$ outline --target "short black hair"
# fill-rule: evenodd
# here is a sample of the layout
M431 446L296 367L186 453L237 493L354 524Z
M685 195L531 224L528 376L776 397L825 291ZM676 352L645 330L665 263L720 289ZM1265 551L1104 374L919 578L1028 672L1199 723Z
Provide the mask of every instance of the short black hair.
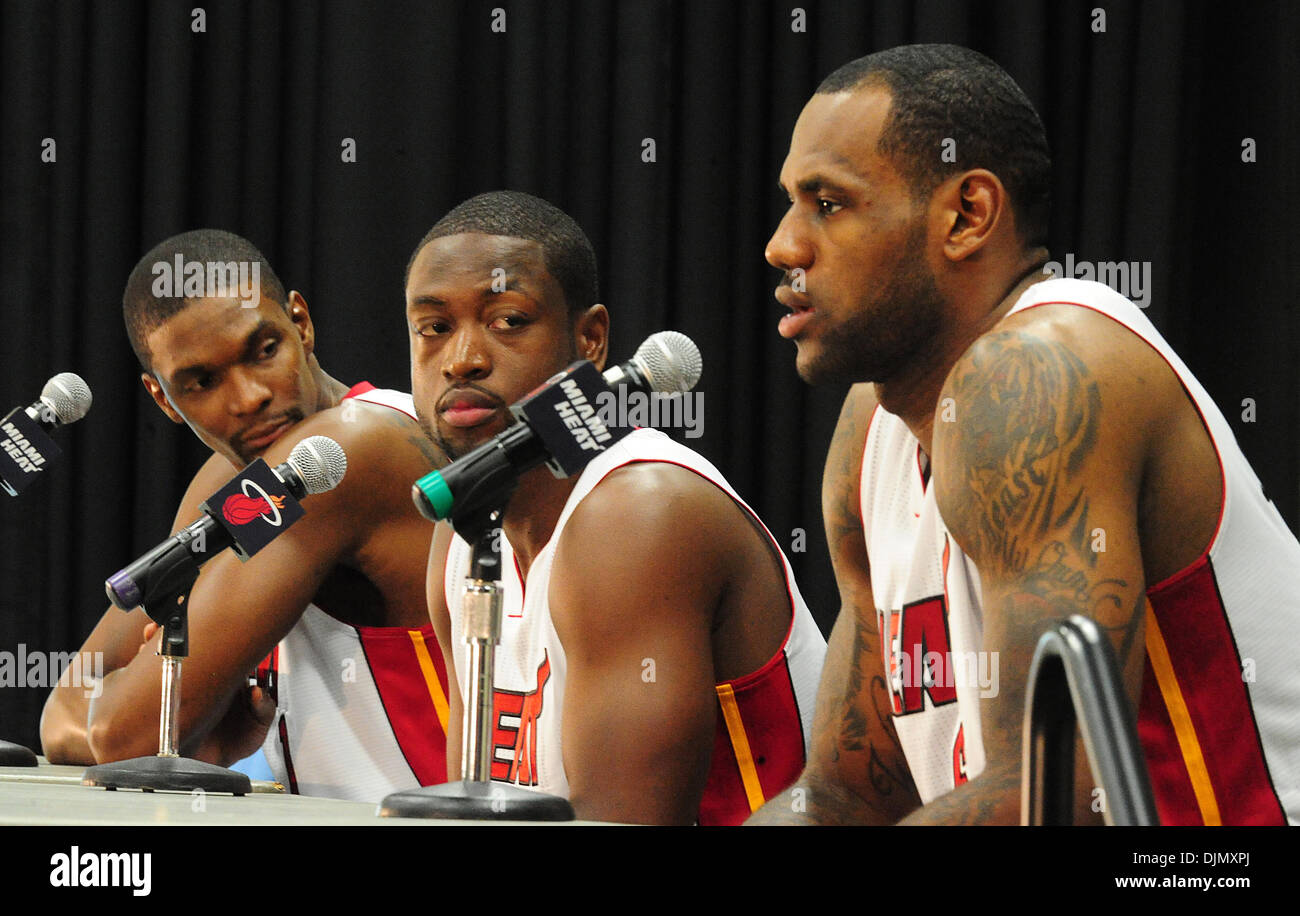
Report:
M887 156L907 179L916 198L926 198L947 176L974 168L985 168L997 175L1011 196L1021 239L1030 248L1046 243L1050 221L1051 160L1045 129L1033 105L1012 78L991 59L971 49L947 44L921 44L891 48L854 60L831 73L818 87L817 94L839 93L877 85L889 89L892 99L890 114L879 139L878 151ZM942 155L947 139L955 141L955 162L945 162Z
M465 233L478 233L535 241L541 245L546 269L561 287L570 314L574 315L598 303L598 276L596 258L591 242L576 221L549 202L523 192L505 190L480 194L461 203L438 221L421 240L408 261L406 279L416 258L426 245L435 239Z
M178 254L187 262L257 262L261 285L260 295L268 296L288 312L287 298L283 285L260 250L245 238L224 230L207 228L189 231L171 237L161 242L143 256L129 275L123 295L123 311L128 337L140 363L146 371L152 372L150 352L146 341L149 334L195 300L182 297L154 295L156 277L154 265L160 262L172 263Z

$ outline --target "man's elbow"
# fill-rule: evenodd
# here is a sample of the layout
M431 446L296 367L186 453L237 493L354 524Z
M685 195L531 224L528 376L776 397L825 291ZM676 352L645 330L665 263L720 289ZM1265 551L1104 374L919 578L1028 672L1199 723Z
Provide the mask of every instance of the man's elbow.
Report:
M124 721L122 715L105 714L101 713L94 716L87 728L87 745L95 763L104 763L150 755L157 752L157 725L150 729L142 729L131 723Z

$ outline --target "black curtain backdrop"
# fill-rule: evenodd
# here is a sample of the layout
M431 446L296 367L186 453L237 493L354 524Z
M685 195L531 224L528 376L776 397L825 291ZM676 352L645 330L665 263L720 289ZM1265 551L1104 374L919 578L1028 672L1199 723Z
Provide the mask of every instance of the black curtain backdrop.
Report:
M796 115L821 78L848 59L897 44L935 40L969 45L997 59L1022 85L1046 121L1055 161L1052 249L1056 259L1150 261L1150 316L1218 400L1268 491L1294 528L1300 508L1297 442L1297 261L1290 221L1297 200L1300 8L1290 3L949 2L801 3L642 2L290 3L149 3L6 2L0 5L0 402L29 404L53 372L79 371L96 395L89 417L59 434L66 461L19 499L0 498L0 649L14 666L22 653L75 650L104 610L102 579L167 534L176 501L204 453L191 433L168 422L144 395L120 317L120 290L137 257L168 234L209 225L247 235L314 309L322 366L343 381L409 387L401 276L415 242L451 206L480 191L512 187L546 197L572 214L595 243L619 359L653 330L680 328L704 351L705 435L691 443L721 467L788 549L808 601L827 631L839 607L821 528L819 477L844 390L809 390L794 374L792 347L776 335L775 272L763 262L763 247L786 204L775 183ZM0 735L36 746L38 717L49 686L11 683L0 689ZM356 162L341 160L345 139L355 140ZM1253 138L1257 162L1243 162L1244 139ZM505 11L505 32L492 31L496 7ZM206 32L192 30L201 4ZM41 159L52 138L56 161Z

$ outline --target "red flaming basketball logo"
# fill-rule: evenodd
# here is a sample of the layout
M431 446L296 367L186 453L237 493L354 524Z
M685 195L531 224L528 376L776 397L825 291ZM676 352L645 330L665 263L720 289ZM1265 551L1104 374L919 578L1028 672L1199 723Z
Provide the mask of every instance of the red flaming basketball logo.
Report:
M223 516L230 524L240 526L246 525L259 517L270 514L278 521L280 509L284 508L284 497L264 493L257 496L241 494L232 494L225 501L222 507Z

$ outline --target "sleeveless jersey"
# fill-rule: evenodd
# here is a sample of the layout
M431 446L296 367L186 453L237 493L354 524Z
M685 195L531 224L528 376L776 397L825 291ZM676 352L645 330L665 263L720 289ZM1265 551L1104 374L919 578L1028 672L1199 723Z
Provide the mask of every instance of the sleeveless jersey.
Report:
M531 564L525 589L508 542L502 536L503 602L502 641L496 652L491 778L563 797L570 795L561 746L567 656L552 622L548 593L555 552L566 522L583 498L612 470L634 462L657 461L679 465L707 479L733 499L751 518L758 519L709 461L656 430L638 429L595 458L584 470L563 509L550 539ZM803 771L816 691L827 646L798 590L788 561L766 528L758 523L781 558L790 602L790 625L785 641L766 664L750 674L715 686L718 713L710 768L699 812L700 824L739 824L768 799L786 789ZM449 547L444 588L451 619L455 663L463 698L468 696L469 650L463 639L460 600L472 550L458 535Z
M391 792L445 782L445 730L448 713L444 659L430 623L420 627L359 627L344 623L311 604L259 669L259 682L271 688L278 708L262 749L276 779L294 793L376 803ZM393 408L415 418L411 395L361 383L344 397Z
M1160 821L1166 824L1276 824L1300 821L1300 681L1294 661L1300 642L1300 546L1263 490L1227 423L1201 385L1137 307L1102 283L1056 278L1030 286L1008 314L1043 305L1071 305L1096 311L1138 335L1167 362L1197 409L1217 451L1223 482L1223 508L1216 532L1204 554L1184 570L1147 588L1146 659L1137 729L1147 761ZM979 572L948 534L927 479L926 456L902 420L878 407L870 424L863 454L861 508L884 665L892 691L894 723L923 803L980 774L986 762L980 733L979 700L998 676L992 653L981 657L982 614ZM1024 677L1026 672L1003 671L1002 677Z

